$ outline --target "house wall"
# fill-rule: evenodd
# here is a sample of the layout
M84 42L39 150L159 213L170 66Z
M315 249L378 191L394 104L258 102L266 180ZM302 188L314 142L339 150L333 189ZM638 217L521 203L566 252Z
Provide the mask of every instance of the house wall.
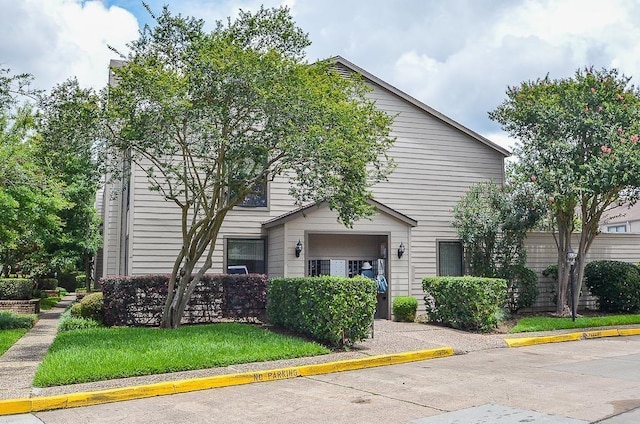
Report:
M282 225L271 229L267 242L267 269L270 277L284 277L284 261L285 251L293 249L293 246L285 246L285 229L284 225Z
M541 275L544 269L550 265L557 264L557 249L553 236L549 233L529 233L526 240L527 258L527 266L538 273L540 294L536 303L532 309L534 311L555 311L555 305L553 297L556 290L554 281ZM595 239L586 257L586 263L597 260L614 260L628 262L636 264L640 262L640 234L618 233L601 233ZM579 308L594 308L595 304L592 298L588 295L588 291L583 288L584 295L580 298ZM572 246L578 246L579 236L573 235Z

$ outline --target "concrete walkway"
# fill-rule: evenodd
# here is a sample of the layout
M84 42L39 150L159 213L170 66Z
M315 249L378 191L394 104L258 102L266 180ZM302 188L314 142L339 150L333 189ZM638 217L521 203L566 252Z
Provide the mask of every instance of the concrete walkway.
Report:
M19 398L27 398L31 396L32 382L37 368L43 359L55 337L60 316L76 297L68 294L54 307L50 310L42 312L33 328L20 339L0 357L0 399Z

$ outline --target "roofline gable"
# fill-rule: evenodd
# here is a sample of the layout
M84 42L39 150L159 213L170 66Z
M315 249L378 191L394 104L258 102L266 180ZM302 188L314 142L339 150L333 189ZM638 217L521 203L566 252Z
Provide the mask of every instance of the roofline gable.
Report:
M352 71L361 75L366 79L390 92L406 101L446 124L451 126L483 144L493 149L505 157L511 156L511 152L472 130L457 122L395 87L344 58L338 55L331 58L335 62L344 66Z
M306 212L315 207L319 208L326 204L326 202L322 202L318 203L312 203L298 208L279 216L264 222L262 226L265 230L285 223L297 219L301 216L306 216ZM416 227L419 222L373 199L370 199L366 202L375 207L378 211L394 218L412 227Z

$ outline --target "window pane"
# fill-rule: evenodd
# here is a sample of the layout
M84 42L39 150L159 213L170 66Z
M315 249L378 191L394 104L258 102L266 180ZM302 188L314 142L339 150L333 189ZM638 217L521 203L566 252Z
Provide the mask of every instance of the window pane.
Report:
M438 242L439 261L438 268L438 275L443 276L463 276L463 251L461 242Z
M266 273L265 250L265 240L261 239L227 239L227 266L233 266L242 265L246 266L249 273Z
M254 189L257 193L247 195L242 202L238 204L238 206L245 207L267 207L267 199L266 180L262 183L256 184Z

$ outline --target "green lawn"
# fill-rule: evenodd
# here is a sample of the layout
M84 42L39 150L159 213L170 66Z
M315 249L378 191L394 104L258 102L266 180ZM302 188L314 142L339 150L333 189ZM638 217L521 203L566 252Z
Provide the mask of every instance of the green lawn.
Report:
M99 328L76 330L59 333L36 373L34 386L44 387L127 377L225 366L234 364L319 355L329 353L328 349L318 344L274 333L253 325L232 323L184 326L176 330L163 330L152 328Z
M42 298L40 302L40 309L43 310L49 310L57 304L61 299L60 297L48 297L46 298Z
M575 322L570 318L542 317L528 317L520 319L515 326L510 329L509 333L544 331L567 329L598 327L635 324L640 324L640 315L609 315L611 316L591 317L580 317L576 318Z
M14 343L28 331L28 329L21 328L17 329L6 329L0 330L0 356L6 352Z

